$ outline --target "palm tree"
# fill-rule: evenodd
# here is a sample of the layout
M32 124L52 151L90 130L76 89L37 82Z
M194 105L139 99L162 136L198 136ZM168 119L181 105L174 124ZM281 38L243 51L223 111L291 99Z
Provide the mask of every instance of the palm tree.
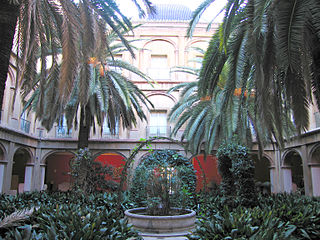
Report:
M179 102L173 107L168 117L169 121L176 123L171 135L175 135L183 126L185 129L181 140L187 140L186 149L194 154L199 154L202 150L206 156L211 154L213 147L218 146L221 142L232 138L236 134L238 139L244 144L249 147L252 145L253 141L258 141L261 153L262 152L264 143L272 141L272 137L269 133L263 126L255 110L255 92L247 89L243 91L243 87L239 82L230 97L226 94L228 87L228 76L232 68L227 61L223 66L221 73L217 76L218 78L217 86L211 94L203 97L199 94L199 81L184 83L177 85L168 91L172 91L181 90ZM294 131L294 127L290 117L286 112L282 112L282 116L285 132L288 136L292 135ZM188 67L177 67L174 71L186 73L199 77L200 69ZM247 80L252 81L252 72ZM225 100L228 96L229 100Z
M125 30L132 29L131 22L122 14L117 5L115 0L80 0L77 4L72 0L64 1L38 0L34 1L28 0L3 0L0 4L0 29L2 34L0 38L0 101L2 106L4 88L7 76L11 49L14 39L15 30L18 29L17 36L17 46L19 65L18 78L26 94L33 90L34 82L36 75L36 63L40 56L41 62L41 73L44 77L48 71L52 74L56 74L56 67L60 54L62 53L62 63L58 87L61 99L65 102L69 99L79 66L79 61L83 60L87 61L96 49L92 48L92 43L99 40L102 45L104 39L93 39L93 31L98 28L103 29L106 25L115 30L121 40L133 55L133 52L125 38L120 33L118 25ZM87 50L82 52L86 55L79 56L79 45L76 43L80 35L84 35L82 46L86 46ZM142 0L147 10L153 12L154 10L149 0ZM137 1L133 0L142 15L146 14L143 8ZM52 59L50 64L46 64L48 55Z
M292 136L290 122L291 115L298 134L308 128L308 108L312 101L312 92L320 107L320 87L319 83L320 77L319 71L320 67L320 2L313 0L308 1L300 0L279 1L275 0L229 0L225 7L225 17L217 33L213 36L205 55L203 65L199 76L198 93L200 98L214 97L223 68L227 63L230 67L223 94L221 109L226 110L232 101L234 90L241 88L241 96L248 92L254 92L253 105L253 115L260 126L254 128L259 137L263 136L260 129L265 129L268 134L268 139L275 139L279 145L283 146L284 139ZM207 6L214 2L214 0L206 0L194 13L194 20L190 22L189 34L191 35L197 21ZM239 119L245 117L238 114Z
M123 128L129 128L136 123L138 116L141 120L146 119L142 106L148 107L153 105L141 91L126 75L122 74L122 71L136 75L149 82L150 78L132 65L122 60L114 58L114 55L121 54L128 50L126 46L121 42L117 42L117 34L113 29L106 33L105 39L107 44L106 48L104 61L98 61L98 58L92 57L89 62L82 62L79 73L76 77L75 83L68 103L64 105L60 98L54 93L59 83L59 78L53 78L49 76L44 81L44 92L41 99L40 77L36 84L37 88L25 104L24 110L28 109L35 111L37 119L41 120L41 124L49 130L52 128L54 123L60 121L64 115L65 119L66 117L68 129L79 126L78 148L83 148L88 147L88 142L91 126L95 131L95 123L102 127L105 117L111 132L114 132L118 121L121 122ZM56 70L58 75L63 66L58 65ZM83 91L87 96L87 101L83 101ZM80 126L77 119L80 110ZM84 83L87 87L85 89L80 85ZM120 34L126 34L122 30ZM131 43L128 42L132 49ZM100 52L104 52L102 48Z
M12 48L15 29L17 18L19 11L19 5L12 1L0 1L0 29L1 33L0 42L0 110L2 110L2 102L4 94L5 87L5 83L7 78L9 63L11 50ZM0 113L0 119L1 117L1 111Z
M168 120L175 123L172 133L174 136L181 128L185 128L181 141L186 140L186 149L193 154L198 154L202 151L207 155L211 154L212 149L224 140L229 139L237 132L239 136L248 146L252 144L253 137L251 133L255 122L252 114L253 94L246 94L241 97L241 90L236 89L226 108L222 108L223 104L224 96L225 79L222 75L227 75L228 68L225 67L219 81L219 86L212 95L213 97L208 96L204 97L200 97L198 90L198 80L196 81L180 84L170 89L169 92L179 90L181 91L179 100L171 110L168 117ZM199 69L186 68L182 67L177 69L176 71L188 73L199 76Z

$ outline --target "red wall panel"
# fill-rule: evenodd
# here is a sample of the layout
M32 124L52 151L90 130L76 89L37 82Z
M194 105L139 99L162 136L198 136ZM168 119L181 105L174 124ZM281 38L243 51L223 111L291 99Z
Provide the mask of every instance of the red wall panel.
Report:
M198 155L197 157L205 173L207 186L209 189L213 187L213 184L220 184L221 180L221 177L218 171L218 161L216 157L211 155L207 156L207 158L205 161L203 155ZM193 165L195 170L196 170L197 182L197 191L203 189L204 185L203 174L198 162L194 157L192 160Z
M95 159L95 161L100 162L103 166L108 165L113 167L113 178L110 176L106 176L106 180L110 180L112 179L117 182L120 182L120 175L122 171L123 166L125 162L124 157L118 154L114 153L104 153L106 154L102 154Z

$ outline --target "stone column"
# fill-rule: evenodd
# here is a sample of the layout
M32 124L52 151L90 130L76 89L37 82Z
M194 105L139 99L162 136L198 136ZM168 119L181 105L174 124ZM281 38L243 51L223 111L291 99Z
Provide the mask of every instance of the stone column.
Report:
M292 193L292 174L291 167L289 166L283 166L282 168L283 184L283 188L284 192L290 193L291 191Z
M320 184L319 186L320 180L320 163L310 163L309 165L311 170L312 186L312 195L317 197L320 196Z
M46 164L40 164L40 191L45 190L46 190L45 185L44 187L45 182L45 178Z
M10 193L11 183L12 174L13 160L15 149L15 143L11 142L10 143L8 151L8 156L6 170L4 176L4 180L2 189L3 193L7 193L8 194Z
M283 155L279 149L277 148L278 149L274 150L274 164L275 168L274 185L274 191L277 193L283 192L284 190L284 185L283 181L284 177L283 176L283 172L281 167L282 161L281 163L282 155Z
M145 53L144 49L140 49L142 50L139 50L139 60L138 65L139 69L142 69L142 71L146 72L146 67L145 67L146 65L144 63L145 61L144 54Z
M175 49L174 52L175 57L174 62L175 60L174 65L180 64L179 63L179 49ZM171 64L172 66L172 63Z
M32 190L33 175L34 165L33 163L27 163L26 166L25 170L24 187L24 192L28 192Z
M0 163L0 194L3 193L4 193L4 184L5 178L6 166L8 162L3 160L1 160Z
M183 63L185 67L186 66L188 65L189 55L189 50L185 49L184 52L184 59ZM190 78L189 75L190 74L183 74L183 78L181 79L177 79L183 81L185 80L188 80ZM177 75L180 76L180 75L181 74Z
M36 148L34 160L33 178L32 189L30 190L35 191L41 191L43 186L43 182L41 182L42 173L41 164L41 141L38 142L38 147Z
M307 148L306 145L302 145L304 146L301 146L301 155L303 170L303 175L304 183L305 195L308 196L312 196L312 186L311 173L310 168L308 164L310 162L308 156L307 152Z
M275 176L276 178L276 168L275 166L271 166L270 168L269 166L270 182L271 185L270 188L271 193L275 193L277 192L276 189L275 185L276 181Z

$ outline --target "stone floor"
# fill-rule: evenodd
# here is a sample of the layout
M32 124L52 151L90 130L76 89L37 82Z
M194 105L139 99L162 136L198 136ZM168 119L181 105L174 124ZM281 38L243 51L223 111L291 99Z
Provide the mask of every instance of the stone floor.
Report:
M155 240L160 239L177 240L185 240L187 239L186 234L189 234L186 232L177 232L173 233L168 233L158 234L150 233L152 234L142 233L142 235L144 240Z
M168 236L166 237L143 237L144 240L154 240L161 239L176 240L185 240L188 238L179 236L168 237Z

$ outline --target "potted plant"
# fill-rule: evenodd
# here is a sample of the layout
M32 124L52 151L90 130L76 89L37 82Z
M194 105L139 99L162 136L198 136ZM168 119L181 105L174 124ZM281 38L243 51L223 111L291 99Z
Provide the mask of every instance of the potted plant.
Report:
M196 179L195 173L191 161L172 150L158 150L152 152L146 157L142 159L141 163L135 170L129 194L130 198L136 205L141 207L127 210L125 214L129 222L144 236L182 236L187 234L192 231L195 225L196 213L192 210L186 209L185 206L190 205L195 191Z

